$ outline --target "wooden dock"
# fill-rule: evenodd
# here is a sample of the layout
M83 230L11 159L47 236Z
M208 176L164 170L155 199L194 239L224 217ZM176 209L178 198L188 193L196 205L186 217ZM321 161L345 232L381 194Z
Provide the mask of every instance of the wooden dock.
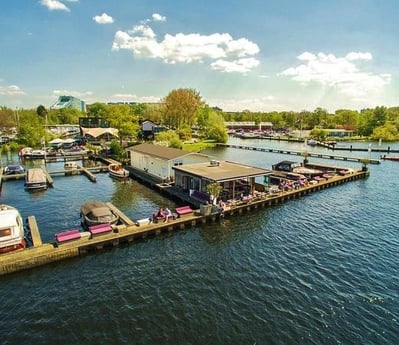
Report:
M320 153L305 151L300 151L285 149L280 149L259 147L247 146L243 145L227 144L218 143L217 146L224 147L234 148L236 149L249 150L261 152L279 153L280 154L295 155L305 157L303 156L318 158L334 160L348 161L357 162L362 162L364 159L364 157L353 157L337 155L329 153ZM369 159L369 164L380 164L380 160L374 159Z
M42 243L34 216L28 217L28 223L32 233L33 247L0 255L0 275L7 274L78 256L108 247L114 247L148 237L181 230L187 227L199 226L207 222L219 220L221 215L217 211L207 215L202 215L199 209L192 213L166 223L161 222L157 223L136 222L130 219L113 205L108 203L121 216L122 224L113 227L112 232L92 237L89 232L81 232L81 238L61 244L51 243ZM303 197L308 194L356 180L363 179L369 175L368 171L359 170L343 176L337 175L316 184L310 184L301 188L275 194L267 194L262 197L250 201L246 203L238 203L225 210L224 216L229 217L242 214L264 208L275 206L291 200Z

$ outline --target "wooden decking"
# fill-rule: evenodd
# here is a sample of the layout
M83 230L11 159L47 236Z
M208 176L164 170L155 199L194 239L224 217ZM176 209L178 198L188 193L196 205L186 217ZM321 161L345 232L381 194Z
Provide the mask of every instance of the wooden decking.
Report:
M102 249L106 247L113 247L132 242L139 239L180 230L190 226L196 226L219 219L220 213L216 211L208 215L202 215L199 209L192 213L168 222L150 223L143 222L140 226L134 221L130 219L113 205L109 203L107 204L121 216L122 224L113 227L113 231L92 237L89 232L81 232L81 238L61 244L41 242L40 235L34 216L28 217L28 222L32 232L34 247L0 255L0 275L14 272L81 255L90 252ZM310 184L301 188L275 194L268 194L244 203L239 202L224 211L224 217L238 215L262 208L271 207L306 195L320 190L367 177L369 171L355 171L345 176L335 176L315 184Z

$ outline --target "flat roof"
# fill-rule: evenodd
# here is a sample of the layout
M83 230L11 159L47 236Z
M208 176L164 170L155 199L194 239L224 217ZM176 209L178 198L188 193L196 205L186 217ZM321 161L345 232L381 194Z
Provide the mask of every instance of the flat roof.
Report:
M146 143L142 143L134 146L128 147L127 150L163 159L168 160L179 158L189 155L198 155L206 157L208 156L200 153L191 152L165 146Z
M262 176L271 174L271 170L264 169L227 161L221 161L213 165L211 162L189 164L171 167L175 170L199 177L213 181L217 181L219 182L231 180L235 180L241 178Z

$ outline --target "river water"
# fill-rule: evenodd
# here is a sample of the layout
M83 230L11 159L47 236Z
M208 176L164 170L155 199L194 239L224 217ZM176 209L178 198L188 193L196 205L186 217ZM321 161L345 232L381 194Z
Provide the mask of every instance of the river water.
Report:
M197 227L137 242L128 246L116 248L6 276L0 277L0 338L2 344L293 344L399 344L399 240L398 233L399 195L398 162L382 161L381 165L370 165L371 177L325 190L267 209L260 210ZM79 208L81 203L92 198L112 202L134 220L146 217L161 205L173 207L173 203L133 180L124 183L114 181L105 174L99 174L95 184L83 176L54 177L54 187L40 193L29 193L24 190L22 181L4 181L0 202L16 206L24 217L35 215L44 242L53 242L55 232L80 227ZM300 157L224 148L205 151L221 160L230 160L267 168L282 160L299 160ZM232 143L267 147L325 151L300 144L255 140L230 139ZM360 167L359 163L310 159L314 161L342 166ZM378 158L379 154L363 152L337 154ZM48 169L55 169L63 163L50 163ZM391 148L398 148L399 144L390 144Z

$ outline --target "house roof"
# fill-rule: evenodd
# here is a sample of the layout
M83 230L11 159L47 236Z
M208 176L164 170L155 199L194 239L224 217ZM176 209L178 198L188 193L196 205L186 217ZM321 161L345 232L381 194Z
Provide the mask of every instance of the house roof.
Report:
M190 164L178 166L173 167L175 170L206 179L219 182L231 180L235 180L241 178L261 176L267 175L271 173L271 170L264 169L241 164L227 161L222 161L215 164L211 164L210 162L204 163L200 163Z
M172 148L164 146L145 143L127 148L127 150L159 158L166 160L169 160L183 157L188 155L193 154L204 156L207 155L192 152L188 152L180 149Z
M118 130L114 128L99 128L101 127L93 128L87 128L81 127L83 135L89 135L95 138L107 133L113 136L118 137Z

